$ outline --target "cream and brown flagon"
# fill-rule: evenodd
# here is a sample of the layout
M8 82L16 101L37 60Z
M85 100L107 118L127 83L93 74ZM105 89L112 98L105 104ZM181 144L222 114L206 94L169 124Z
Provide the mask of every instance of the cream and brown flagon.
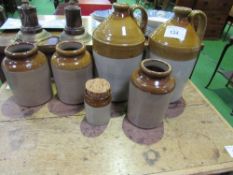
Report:
M175 88L171 102L179 100L181 98L183 89L188 78L192 70L194 63L199 52L201 48L201 43L205 32L207 20L205 13L199 10L193 10L189 8L185 7L175 6L174 9L175 16L172 19L155 30L149 39L150 57L153 58L158 58L166 61L172 65L173 69L172 73L175 77L177 82L176 90ZM197 30L195 30L194 24L195 22Z
M140 6L134 6L130 7L125 4L113 3L114 12L110 16L97 27L93 34L93 53L97 69L98 75L108 80L112 87L112 95L113 101L122 101L127 100L127 95L128 83L130 75L133 69L137 67L141 60L144 48L144 44L145 40L144 33L147 23L147 14L145 10ZM141 10L142 19L139 25L133 15L135 10Z
M63 102L67 104L78 104L83 103L84 99L84 92L85 82L93 76L92 63L92 59L90 53L86 49L85 45L82 43L74 41L64 41L56 44L56 51L53 55L51 61L51 65L55 82L56 84L59 99Z

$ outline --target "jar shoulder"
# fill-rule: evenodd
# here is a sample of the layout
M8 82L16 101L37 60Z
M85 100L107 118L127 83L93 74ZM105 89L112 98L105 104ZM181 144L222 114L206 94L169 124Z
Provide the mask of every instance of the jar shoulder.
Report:
M162 78L152 78L144 74L139 70L141 69L138 69L134 71L131 76L131 83L143 91L154 94L166 94L172 92L175 87L175 79L171 76L170 75L166 77Z
M33 70L38 68L45 64L47 64L47 59L45 55L42 52L38 51L37 54L34 55L27 58L18 58L12 59L8 57L6 57L3 59L2 66L3 67L7 70L13 72L23 72Z
M84 68L92 64L92 59L90 53L87 51L85 51L84 54L75 56L73 57L69 57L61 55L59 55L56 51L53 55L51 59L51 65L54 66L55 66L60 69L67 70L75 70Z

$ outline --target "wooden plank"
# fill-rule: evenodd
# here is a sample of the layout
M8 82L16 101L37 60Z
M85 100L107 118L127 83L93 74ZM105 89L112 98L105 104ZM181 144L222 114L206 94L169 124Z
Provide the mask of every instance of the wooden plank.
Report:
M9 119L1 113L0 118L0 155L0 170L2 174L21 174L25 175L30 174L100 174L161 174L165 175L196 174L205 174L222 172L233 170L233 160L223 148L227 145L233 145L233 135L232 128L227 125L223 122L222 118L203 98L190 82L186 86L184 93L185 103L181 102L178 104L178 108L172 105L168 112L168 116L174 113L178 113L183 110L183 112L176 117L167 117L164 121L164 126L153 130L141 130L134 127L124 119L125 115L114 116L106 127L93 128L86 123L84 113L64 116L58 116L49 112L47 104L42 107L30 117L13 119ZM1 103L0 104L1 112L4 101L12 95L5 88L4 84L0 90Z

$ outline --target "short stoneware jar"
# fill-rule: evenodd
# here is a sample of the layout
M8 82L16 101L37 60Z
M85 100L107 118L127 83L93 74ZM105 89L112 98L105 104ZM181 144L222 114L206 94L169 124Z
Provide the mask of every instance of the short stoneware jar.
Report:
M57 89L59 99L64 103L73 105L75 104L79 104L84 102L84 92L85 82L93 76L92 65L92 61L90 53L86 49L85 45L79 42L73 41L64 41L56 44L56 51L53 55L51 61L51 65L54 78Z
M132 73L130 85L129 94L128 108L127 117L129 121L138 127L147 129L159 127L163 123L163 119L165 115L165 113L168 108L169 103L171 94L175 87L175 79L170 75L172 70L171 66L167 63L163 61L155 59L146 59L141 62L139 70L138 68Z
M87 122L93 125L106 125L109 121L111 114L111 93L110 84L107 80L100 78L95 78L97 79L92 79L87 81L85 85L85 109Z
M5 48L5 53L6 57L4 59L2 63L2 68L5 75L7 81L10 86L11 90L12 90L17 104L24 106L30 107L40 105L48 101L52 96L50 77L50 72L46 56L42 52L38 51L37 46L30 43L21 42L23 43L17 43L9 46Z

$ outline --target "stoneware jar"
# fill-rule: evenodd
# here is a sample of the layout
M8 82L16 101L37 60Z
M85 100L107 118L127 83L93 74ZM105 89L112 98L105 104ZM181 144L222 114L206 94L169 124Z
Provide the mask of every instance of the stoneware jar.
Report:
M84 102L84 91L85 83L88 79L92 78L92 61L91 57L84 44L74 41L65 41L59 42L56 46L56 51L53 55L51 61L51 65L54 78L57 89L59 99L63 102L67 104L79 104Z
M175 87L175 79L170 75L172 70L171 66L167 63L163 61L155 59L145 59L140 63L140 68L135 70L132 74L130 84L129 94L128 107L127 117L129 121L138 127L148 129L157 127L162 124L165 113L168 108L169 103L172 91Z
M85 28L82 23L81 9L80 8L77 4L76 0L71 0L68 5L64 8L65 12L66 21L66 25L63 32L61 33L60 38L61 41L69 40L73 40L85 43L87 43L91 40L91 36L85 29Z
M87 81L85 85L85 109L87 122L93 125L106 125L109 121L111 114L111 94L110 85L108 81L104 79L100 78L95 78L97 79L92 79Z
M197 56L201 47L201 42L205 33L207 17L202 11L198 10L193 10L189 9L191 8L175 6L174 9L175 15L173 19L162 25L158 29L157 28L149 39L150 55L151 58L158 58L166 61L172 66L173 70L172 74L176 79L176 87L173 93L173 96L170 102L174 102L178 100L182 97L182 92L190 74L192 70ZM194 22L196 25L197 31L195 31Z
M112 101L123 101L127 100L128 88L128 84L130 76L132 72L139 64L142 58L144 47L145 38L143 32L145 29L147 22L147 14L145 10L140 6L136 6L130 7L125 4L120 4L114 3L113 5L114 11L110 17L109 17L97 27L93 34L93 53L96 65L97 71L98 76L102 77L106 79L110 82L112 90ZM136 9L140 10L142 15L141 23L139 27L134 17L133 18L133 13Z
M42 52L38 51L37 46L30 43L26 43L22 42L22 43L13 44L5 48L5 53L6 57L4 59L2 63L2 68L4 72L6 79L9 84L15 98L16 102L20 105L29 107L34 106L40 105L46 102L50 99L52 95L51 90L50 76L50 72L48 64L46 57Z

